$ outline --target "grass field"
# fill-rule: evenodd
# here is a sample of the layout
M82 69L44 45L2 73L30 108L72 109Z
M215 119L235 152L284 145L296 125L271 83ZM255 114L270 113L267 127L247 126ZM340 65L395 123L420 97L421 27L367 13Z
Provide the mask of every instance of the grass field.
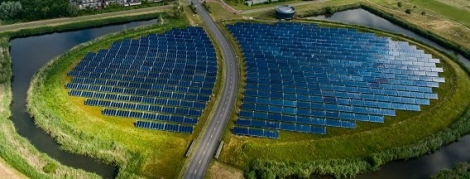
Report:
M432 53L434 57L442 59L441 65L446 71L439 75L446 78L446 83L442 83L439 88L433 90L439 94L439 100L433 100L430 106L422 106L422 112L413 112L397 111L397 117L387 117L384 124L358 123L358 127L354 130L340 129L333 129L329 128L328 135L323 136L317 135L313 135L281 131L279 140L274 140L246 137L233 136L224 138L227 140L220 160L229 164L234 165L240 168L246 168L250 161L254 159L258 159L288 162L306 162L324 159L367 158L370 154L380 152L394 147L411 145L415 142L446 128L456 120L467 108L470 104L470 97L467 95L470 91L466 86L470 85L470 80L467 73L451 60L434 50L424 46L419 45L419 48L425 49L428 53ZM396 39L405 40L403 38L389 34L378 32L381 35L393 36ZM234 121L232 121L230 126L234 126Z
M160 33L175 27L183 27L188 24L185 20L171 20L165 25L131 30L118 35L112 35L106 38L101 38L90 43L83 44L55 60L40 71L33 80L28 99L30 112L34 115L39 126L53 135L68 150L93 156L108 163L117 164L120 168L119 178L137 177L156 178L174 178L182 167L184 154L190 142L200 131L211 110L206 109L199 121L194 133L191 135L134 128L133 124L136 120L125 118L102 116L99 107L84 106L84 98L69 97L67 91L63 86L70 78L65 75L86 53L108 47L112 42L124 38L132 38L151 33ZM212 102L207 108L212 107Z
M413 0L409 1L410 6L413 6L413 10L415 5L418 8L423 8L431 10L435 12L435 13L461 23L468 27L470 27L470 12L467 8L457 5L454 6L446 4L442 2L434 0ZM405 3L406 6L409 3ZM416 13L420 13L419 11Z

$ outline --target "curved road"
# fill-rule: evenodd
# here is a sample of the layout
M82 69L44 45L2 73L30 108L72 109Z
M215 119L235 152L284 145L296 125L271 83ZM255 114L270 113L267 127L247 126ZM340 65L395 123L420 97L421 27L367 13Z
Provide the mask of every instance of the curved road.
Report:
M200 179L204 178L208 166L218 147L219 142L234 106L238 87L238 66L235 53L233 48L227 39L211 18L206 10L198 0L192 0L196 8L196 12L202 19L206 25L209 31L213 36L221 49L224 62L225 72L225 80L223 86L223 91L219 102L214 113L204 131L194 154L190 160L190 162L185 172L184 177L186 179Z

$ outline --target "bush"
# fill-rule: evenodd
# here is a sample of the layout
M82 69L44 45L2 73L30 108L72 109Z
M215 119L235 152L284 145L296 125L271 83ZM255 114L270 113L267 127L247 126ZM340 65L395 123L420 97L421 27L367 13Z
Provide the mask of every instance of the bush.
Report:
M402 7L402 2L398 2L397 5L398 7Z
M408 14L411 14L411 9L407 9L404 11Z
M426 14L424 10L423 12L422 10L421 15L425 15Z
M47 163L43 168L43 170L44 172L49 174L54 173L55 173L56 169L57 169L57 165L54 163Z
M329 6L325 8L325 13L329 15L334 13L335 12L331 6Z

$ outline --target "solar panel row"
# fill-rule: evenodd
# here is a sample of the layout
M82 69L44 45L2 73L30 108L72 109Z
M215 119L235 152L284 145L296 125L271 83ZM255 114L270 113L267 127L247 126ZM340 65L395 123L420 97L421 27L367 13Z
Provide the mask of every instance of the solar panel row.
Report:
M212 89L208 89L196 88L177 86L167 85L155 85L150 89L142 89L123 87L114 86L98 85L82 83L90 80L84 79L79 79L75 78L71 81L74 83L67 83L65 88L71 89L86 90L93 91L106 92L110 92L130 94L136 94L142 96L154 96L159 94L162 92L187 93L188 95L193 94L209 95L212 93Z
M395 41L388 37L379 37L374 34L361 32L351 29L328 27L323 27L313 24L289 23L261 24L251 23L238 23L227 26L236 39L242 50L246 68L246 88L240 113L240 119L236 121L238 126L249 126L255 128L267 128L312 133L326 134L326 127L356 128L356 121L384 123L384 116L395 116L395 110L402 110L421 111L420 105L429 105L431 99L438 99L432 88L439 87L439 83L445 82L445 78L438 76L444 70L436 65L440 60L436 59L406 42ZM312 126L321 128L313 131Z
M141 128L150 129L167 131L183 133L189 133L189 134L193 132L193 126L186 126L178 124L159 123L150 122L144 121L137 121L135 124L136 127Z
M171 123L158 123L138 121L136 127L178 132L191 133L193 128L211 96L217 73L217 64L216 53L212 43L202 28L189 27L185 29L174 29L162 34L152 34L136 39L124 39L111 45L111 49L102 49L95 53L88 53L68 74L73 80L64 86L70 90L69 95L73 96L86 97L85 105L103 107L102 115L170 122Z
M186 99L178 99L158 97L147 97L130 95L110 93L103 93L92 91L91 91L70 90L69 95L71 96L75 96L89 98L94 98L111 100L126 101L145 103L155 104L174 105L172 106L185 105L189 105L188 102L194 102L192 107L195 108L202 108L202 106L206 101L201 100L199 99L201 98L197 97ZM200 97L205 99L205 96Z
M265 137L273 139L277 139L278 137L278 132L276 131L267 130L263 129L249 128L240 127L236 126L233 130L234 134L241 135L251 136L258 137Z
M94 106L106 107L117 108L128 109L140 111L149 111L159 113L178 114L176 115L189 116L198 117L202 114L202 110L196 110L189 108L176 107L168 106L160 106L145 104L140 104L125 102L110 101L100 100L88 99L85 101L85 105Z
M128 81L124 81L108 79L92 78L86 78L76 77L72 79L73 84L74 83L83 83L97 85L116 86L132 88L149 89L156 89L162 86L161 84L165 85L176 86L181 86L186 87L197 88L212 89L214 85L214 82L200 82L194 81L190 82L186 81L172 80L166 79L168 80L157 80L157 83L147 83Z
M274 129L290 131L307 133L320 134L326 134L326 127L322 126L318 126L304 125L293 123L278 122L268 121L254 120L250 120L238 119L235 123L239 126L253 127L260 128L270 128ZM352 123L354 126L355 127L355 123Z
M125 110L115 109L111 109L105 108L102 112L103 115L109 116L113 116L131 118L144 119L151 120L155 120L168 122L179 123L184 123L188 124L193 125L197 124L197 118L178 116L177 115L165 114L152 113L135 111Z

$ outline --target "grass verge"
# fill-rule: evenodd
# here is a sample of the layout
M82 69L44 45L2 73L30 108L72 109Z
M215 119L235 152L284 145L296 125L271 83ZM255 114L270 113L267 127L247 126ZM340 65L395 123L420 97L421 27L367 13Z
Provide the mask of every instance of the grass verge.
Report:
M433 179L455 179L470 178L470 160L469 162L463 163L458 164L458 165L451 169L450 170L448 169L441 170L437 175L430 177Z

